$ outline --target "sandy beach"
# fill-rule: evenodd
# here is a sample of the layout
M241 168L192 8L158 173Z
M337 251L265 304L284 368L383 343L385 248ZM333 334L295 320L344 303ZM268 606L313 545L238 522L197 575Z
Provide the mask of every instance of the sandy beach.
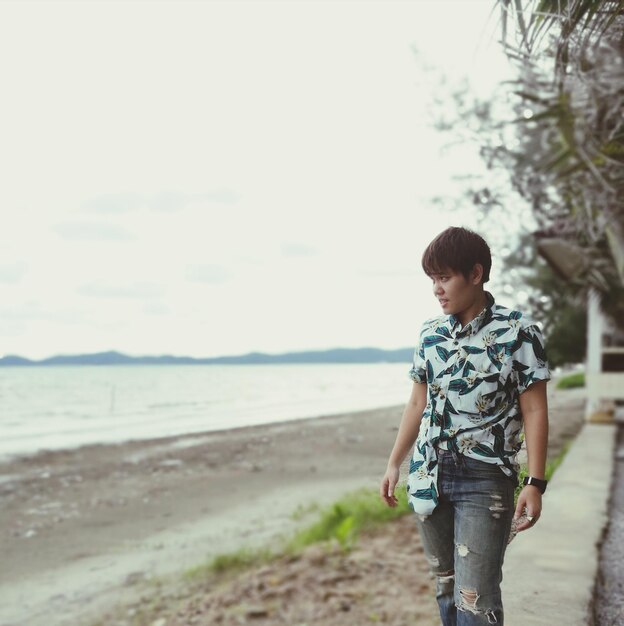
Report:
M5 626L74 626L94 620L119 601L130 601L143 591L140 582L184 570L217 554L247 546L269 545L308 519L293 521L291 512L312 502L329 503L348 491L363 486L378 488L403 410L401 406L163 439L90 446L64 451L45 452L0 464L0 517L2 566L0 570L0 625ZM552 383L549 390L551 429L549 455L554 456L583 423L583 390L555 391ZM431 582L425 568L417 567L410 575L410 585L420 585L422 598L430 597ZM399 520L404 525L395 527L401 542L415 542L410 549L418 552L417 534L410 520ZM264 620L258 615L255 624L290 623ZM435 608L427 599L423 616ZM397 558L402 558L397 540L394 544Z

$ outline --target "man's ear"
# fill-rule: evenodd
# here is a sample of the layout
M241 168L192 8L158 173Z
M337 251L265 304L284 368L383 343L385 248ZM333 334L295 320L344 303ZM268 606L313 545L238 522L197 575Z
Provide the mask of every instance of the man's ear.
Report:
M471 271L471 280L472 284L477 285L482 281L483 275L483 267L480 263L476 263Z

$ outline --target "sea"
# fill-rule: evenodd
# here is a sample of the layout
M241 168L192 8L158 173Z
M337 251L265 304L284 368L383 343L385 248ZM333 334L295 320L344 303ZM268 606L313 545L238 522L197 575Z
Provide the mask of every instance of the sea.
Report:
M412 384L408 374L410 366L402 363L361 364L181 365L47 366L0 368L0 459L92 444L112 443L210 431L405 404L409 398Z

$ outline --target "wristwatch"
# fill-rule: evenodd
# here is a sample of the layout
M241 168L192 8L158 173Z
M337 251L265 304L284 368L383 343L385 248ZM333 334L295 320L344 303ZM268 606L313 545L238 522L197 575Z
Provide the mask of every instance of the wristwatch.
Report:
M525 476L523 482L524 485L533 485L537 487L543 495L546 490L547 485L548 481L540 479L530 476Z

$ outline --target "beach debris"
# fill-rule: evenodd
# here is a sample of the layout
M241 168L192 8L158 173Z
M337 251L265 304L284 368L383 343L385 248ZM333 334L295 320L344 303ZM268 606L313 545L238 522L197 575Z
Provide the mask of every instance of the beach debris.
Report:
M62 507L62 503L59 501L54 501L42 504L40 508L45 510L48 509L55 509L61 507Z
M50 600L55 603L59 603L68 601L67 600L67 598L66 594L62 593L58 593L51 597Z
M19 476L9 474L0 476L0 495L6 495L11 494L16 491L17 485L17 481L19 480Z
M70 475L68 476L64 476L60 478L60 482L63 487L67 487L71 486L76 483L79 483L83 481L82 475Z
M59 502L47 502L49 503L44 503L35 508L26 510L24 514L31 515L35 515L44 517L52 515L57 516L65 516L65 511L63 508L63 503ZM70 515L73 512L66 512Z
M242 469L253 472L258 472L263 470L264 466L258 463L249 461L248 460L244 460L239 463L239 467Z
M144 571L137 571L131 573L126 576L124 583L127 587L128 586L134 585L141 581L145 580L146 575Z
M319 575L318 580L320 584L334 585L337 583L344 581L353 580L361 578L361 573L357 571L340 571L338 572L330 572L325 574Z
M364 438L363 435L359 434L350 434L346 436L346 441L349 443L358 443L362 442Z
M280 597L289 596L295 594L298 590L298 586L294 583L290 583L288 582L286 583L267 588L260 591L260 598L263 600L270 600L275 599Z
M325 550L319 545L312 544L304 549L302 556L310 563L314 565L321 565L325 562L327 558L327 554Z
M178 467L184 464L183 460L177 459L166 459L162 461L158 464L158 465L162 467Z
M250 605L245 608L245 613L246 617L257 618L268 617L269 613L268 609L262 605Z

